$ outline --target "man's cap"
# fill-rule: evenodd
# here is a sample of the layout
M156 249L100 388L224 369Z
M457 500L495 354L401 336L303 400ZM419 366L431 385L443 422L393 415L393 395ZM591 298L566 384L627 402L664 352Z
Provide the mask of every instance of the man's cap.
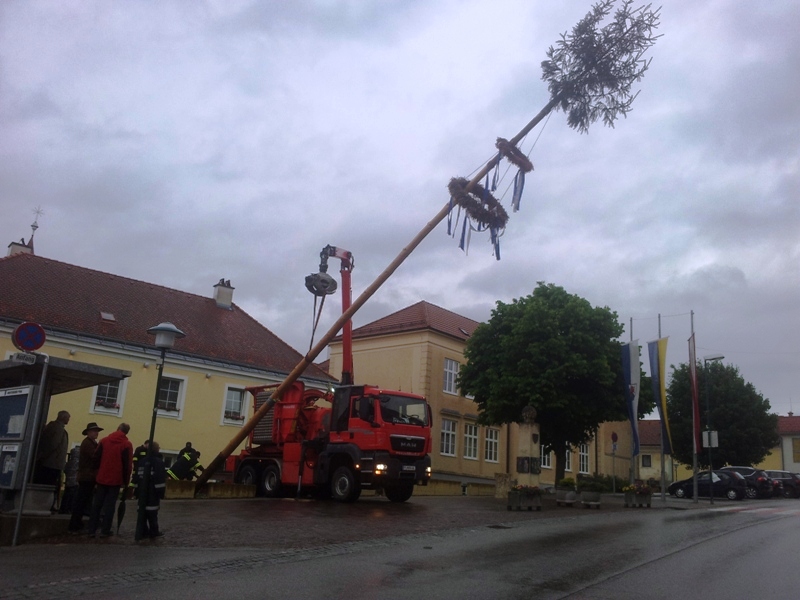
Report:
M87 425L86 429L83 430L82 435L87 435L87 433L91 430L103 431L103 428L98 426L96 422L91 422Z

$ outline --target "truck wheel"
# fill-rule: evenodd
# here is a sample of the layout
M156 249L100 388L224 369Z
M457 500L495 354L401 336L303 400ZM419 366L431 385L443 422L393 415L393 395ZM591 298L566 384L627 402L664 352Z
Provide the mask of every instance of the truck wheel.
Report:
M388 487L384 489L386 497L392 502L405 502L413 495L413 484L409 485L405 485L393 487Z
M276 497L280 497L282 489L281 477L279 468L274 464L270 464L264 469L261 480L264 496L272 498Z
M360 495L360 487L351 468L343 466L336 469L331 482L331 495L334 500L341 502L354 502Z
M258 496L263 491L259 485L259 480L258 473L255 467L251 465L243 465L239 471L238 478L238 483L246 485L252 485L256 486L256 492Z

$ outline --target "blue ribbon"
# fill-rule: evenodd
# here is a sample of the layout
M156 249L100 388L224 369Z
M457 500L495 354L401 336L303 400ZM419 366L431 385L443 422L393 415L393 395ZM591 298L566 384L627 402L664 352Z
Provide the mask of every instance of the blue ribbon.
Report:
M453 199L452 194L450 197L448 215L447 228L447 232L448 236L453 234L452 233L451 229L452 217L453 203Z
M513 212L518 212L520 204L525 182L525 173L520 169L514 179L514 188L512 196L512 206Z

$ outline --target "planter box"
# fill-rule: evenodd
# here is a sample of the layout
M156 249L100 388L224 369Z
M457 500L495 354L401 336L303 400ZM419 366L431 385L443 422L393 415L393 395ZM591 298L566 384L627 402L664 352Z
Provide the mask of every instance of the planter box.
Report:
M521 491L512 491L514 490L508 492L507 510L521 510L525 508L530 511L534 509L540 512L542 504L541 499L541 494L531 494Z
M561 506L563 504L566 506L572 506L577 499L576 493L573 489L569 488L556 488L556 502L557 506Z
M595 491L582 491L581 494L581 503L587 508L593 507L600 508L601 492Z
M633 492L624 492L624 505L626 508L644 507L651 508L651 502L652 494L637 494Z

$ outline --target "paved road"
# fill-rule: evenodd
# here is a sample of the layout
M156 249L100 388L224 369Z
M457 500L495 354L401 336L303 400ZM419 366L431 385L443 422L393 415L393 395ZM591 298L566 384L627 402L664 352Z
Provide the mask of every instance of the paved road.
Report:
M328 502L256 499L246 500L200 500L168 501L163 504L160 520L168 534L160 540L134 543L132 533L135 515L129 515L118 537L103 540L65 535L0 551L0 598L61 598L100 592L113 598L115 589L145 589L159 582L192 582L265 565L286 564L359 552L372 552L395 544L420 543L432 535L451 538L473 530L498 531L542 520L556 520L565 525L625 511L649 511L622 507L622 497L605 496L601 510L559 507L547 497L542 512L508 511L503 501L488 497L415 497L407 504L393 504L381 498L365 498L351 505ZM710 509L707 503L654 498L652 511ZM737 510L749 503L718 502L717 507Z

